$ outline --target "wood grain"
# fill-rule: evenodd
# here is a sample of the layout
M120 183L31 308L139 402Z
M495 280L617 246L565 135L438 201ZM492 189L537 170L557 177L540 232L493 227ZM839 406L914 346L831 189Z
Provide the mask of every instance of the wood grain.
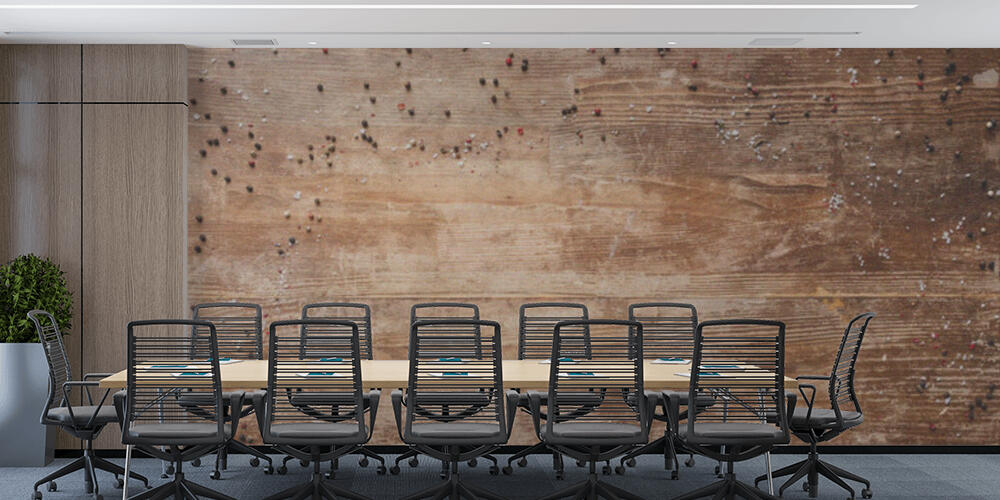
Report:
M85 101L96 102L184 102L186 98L186 87L185 72L187 51L183 45L85 45L83 59L83 93Z
M126 364L126 324L131 320L185 317L187 313L185 288L186 250L184 245L186 185L184 151L186 141L185 105L151 105L85 104L83 121L84 175L83 277L87 291L83 300L85 341L83 351L86 372L116 372ZM120 436L112 432L103 434L96 443L100 447L120 447Z
M81 99L80 67L81 45L0 45L0 102L40 102L77 101Z
M628 303L647 300L691 301L704 319L743 317L778 319L788 323L788 373L829 373L839 336L850 317L866 310L878 312L861 355L858 384L867 421L835 444L985 444L1000 439L1000 417L994 398L998 362L1000 226L1000 139L987 122L1000 119L1000 50L709 50L515 50L509 67L507 50L221 50L189 50L189 292L191 303L234 299L260 302L269 320L296 318L303 303L325 300L356 300L372 304L377 358L405 358L408 307L414 302L443 299L478 302L484 317L503 323L505 356L515 356L517 308L522 302L559 299L586 302L593 317L624 317ZM396 443L389 411L381 412L376 442ZM520 419L513 443L532 442L527 419Z
M80 105L50 104L0 104L0 236L0 263L30 252L50 259L64 271L67 286L73 297L71 327L64 331L64 341L74 379L81 376L81 344L83 336L81 299L83 292L81 277L81 214ZM80 448L79 440L60 431L57 446L61 448Z

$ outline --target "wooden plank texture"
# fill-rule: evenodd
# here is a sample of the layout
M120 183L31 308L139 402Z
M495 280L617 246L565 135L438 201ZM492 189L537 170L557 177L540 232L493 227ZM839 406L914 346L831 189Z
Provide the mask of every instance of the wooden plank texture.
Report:
M151 105L85 104L83 121L84 177L83 275L87 290L83 300L86 340L83 347L86 372L116 372L126 365L126 324L131 320L185 317L185 281L186 251L184 243L185 221L185 160L186 130L184 105ZM96 443L100 447L120 447L120 434L104 433Z
M0 46L0 102L36 102L79 101L81 97L80 69L81 45L19 45L5 44Z
M656 299L694 302L703 320L730 317L772 318L788 322L788 374L828 373L845 322L862 311L878 312L860 359L858 384L867 422L836 440L837 444L997 444L1000 418L994 399L998 368L1000 221L1000 125L1000 50L771 50L456 50L189 50L189 295L191 303L233 299L260 302L268 320L296 318L303 303L326 300L358 300L372 304L377 359L406 356L408 306L414 302L443 299L478 302L485 318L502 322L506 356L515 356L517 306L523 302L554 299L586 302L593 317L623 317L628 303ZM376 442L396 442L389 410L381 412ZM521 419L514 443L532 442L527 419Z
M73 296L71 327L64 331L64 341L74 378L82 374L81 345L83 337L81 299L83 292L81 280L81 214L80 105L50 104L2 104L0 108L0 236L0 263L20 255L33 253L50 259L64 271L67 286ZM60 431L58 444L59 448L80 448L80 440Z
M183 102L186 98L186 48L182 45L85 45L83 59L83 90L84 100L92 102Z

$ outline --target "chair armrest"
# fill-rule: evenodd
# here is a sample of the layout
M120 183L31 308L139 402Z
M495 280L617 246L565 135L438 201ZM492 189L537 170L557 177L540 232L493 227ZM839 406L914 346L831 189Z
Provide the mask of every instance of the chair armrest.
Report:
M538 391L528 391L528 402L534 428L537 436L541 437L541 407L542 393Z
M93 406L93 401L88 387L95 387L99 385L99 381L65 381L62 387L65 403L73 423L73 428L77 429L76 423L70 396L70 389L73 387L81 387L88 388L85 392L87 394L88 404ZM92 427L101 407L102 407L110 392L110 389L106 389L102 397L97 406L98 408L93 413L86 425L87 428Z
M506 423L507 437L509 440L517 411L518 404L521 397L520 393L514 390L507 390L505 394L506 398L506 403L505 407L506 415Z
M239 410L242 408L245 395L243 392L236 392L231 395L229 402L230 408L231 432L229 438L234 437L237 431L242 412Z
M401 440L403 440L403 422L402 409L403 391L396 389L391 392L391 400L396 423L397 431Z
M817 391L816 387L811 384L799 384L798 388L798 392L802 395L803 400L806 402L807 406L806 420L808 421L811 416L811 413L813 409L814 401ZM810 389L811 391L810 395L807 396L804 389ZM791 414L789 412L789 417Z
M90 378L102 378L102 379L110 376L114 374L112 373L88 373L83 375L82 380L86 380Z
M655 414L656 408L659 404L662 397L661 392L646 390L644 393L646 399L645 410L645 415L641 416L643 428L648 431L652 424L653 418Z
M380 390L376 389L371 389L368 393L362 396L368 401L369 415L369 420L368 431L365 442L368 442L372 436L377 415L378 407L380 399Z
M677 435L679 431L680 409L680 398L673 395L671 391L663 391L661 395L663 403L663 409L665 416L667 419L667 424L672 434Z
M266 391L255 391L247 393L250 398L254 407L254 413L256 417L260 434L265 443L268 443L269 432L270 430L267 424L268 420L266 412L267 407L268 395Z
M828 375L801 375L795 377L795 380L830 380L831 377Z

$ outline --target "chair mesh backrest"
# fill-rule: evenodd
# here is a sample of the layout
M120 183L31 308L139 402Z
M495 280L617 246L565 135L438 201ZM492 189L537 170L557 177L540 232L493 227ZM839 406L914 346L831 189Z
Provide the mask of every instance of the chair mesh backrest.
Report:
M157 424L172 424L217 422L219 440L223 439L224 415L222 411L222 399L217 340L214 325L206 321L184 320L146 320L129 322L127 328L128 355L127 364L127 400L125 422L126 429L136 425ZM204 343L204 347L194 348L196 340L189 332L196 327L208 333L196 341Z
M833 368L830 381L829 394L831 401L831 407L835 412L838 420L842 420L842 406L853 405L854 411L861 412L860 405L854 388L855 366L866 330L869 323L876 315L869 312L860 315L851 320L845 330L842 340Z
M480 318L479 308L476 304L462 303L436 302L415 304L411 307L410 324L423 320L433 321L440 320L460 319L473 320L469 322L438 322L422 326L424 332L440 332L442 345L435 347L436 338L428 337L421 346L425 354L431 355L435 352L437 357L457 357L481 359L484 355L489 357L489 352L483 350L481 338L481 325L477 322Z
M441 319L437 320L417 320L410 328L407 422L407 431L416 423L445 422L459 420L466 422L497 423L505 433L500 324L493 321L465 319ZM441 356L440 352L455 352L448 346L457 345L460 352L468 342L468 333L471 326L477 327L482 355L478 357L465 357L458 361L449 356Z
M531 303L521 305L519 312L518 359L547 359L551 356L554 327L558 322L573 319L589 319L589 314L586 305L573 303ZM566 327L563 331L564 350L568 353L572 353L572 357L589 357L590 353L589 328L586 324L570 327Z
M72 379L71 369L62 339L62 335L55 319L49 312L38 310L32 310L27 315L34 324L45 354L49 369L49 392L45 407L42 414L46 416L50 408L62 406L64 397L62 388L64 383Z
M302 319L274 322L269 326L268 390L270 402L267 418L270 424L276 424L317 420L329 422L355 423L363 430L362 380L358 325L352 321L323 319ZM302 336L302 327L307 327L307 338Z
M262 315L260 305L249 303L224 302L198 304L193 307L193 320L211 322L216 328L219 355L224 358L241 359L263 359L262 330ZM201 356L206 347L205 341L207 330L202 327L193 327L191 333L195 341L192 349Z
M784 390L784 322L763 320L719 320L702 322L696 330L695 347L690 376L690 399L712 397L717 403L707 407L689 405L689 430L693 436L694 424L710 422L770 423L779 427L787 434L787 423Z
M698 323L698 318L695 306L683 303L659 302L631 304L628 308L629 320L640 322L643 326L643 346L645 359L670 358L692 359L695 333Z
M555 324L551 360L548 393L549 406L549 417L546 424L551 432L553 424L569 421L584 423L591 422L639 423L645 410L643 374L642 324L633 321L592 319L594 320L567 320ZM587 326L590 332L591 356L584 359L574 358L572 362L561 361L578 348L578 342L567 343L563 331L575 331L582 326Z
M373 359L373 347L371 321L371 309L367 304L353 303L331 303L308 303L302 310L302 319L322 319L348 321L356 324L358 328L360 355L362 359ZM321 324L319 325L302 325L300 334L304 337L302 342L303 350L307 348L310 333L316 333L325 336L336 334L347 336L354 335L351 327L338 324Z

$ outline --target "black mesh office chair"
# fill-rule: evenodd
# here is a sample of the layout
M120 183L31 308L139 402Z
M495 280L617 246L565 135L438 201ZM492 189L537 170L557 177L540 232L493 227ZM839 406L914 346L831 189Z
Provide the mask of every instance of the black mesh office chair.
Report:
M775 446L789 442L788 415L791 411L785 403L794 408L795 395L786 395L784 388L784 324L778 321L756 320L720 320L702 322L697 328L691 369L688 402L710 395L716 403L703 409L689 404L687 423L675 431L685 446L699 454L723 461L727 467L721 481L680 496L674 500L686 500L705 497L722 498L773 499L778 498L737 480L734 471L734 463L764 454ZM665 392L673 425L677 425L680 400Z
M469 303L447 302L416 303L410 307L410 324L423 320L465 319L476 321L480 320L480 313L477 305ZM425 326L428 330L434 329L442 330L442 333L452 333L461 334L464 339L461 345L455 347L461 349L451 353L443 353L442 357L455 357L480 358L483 353L480 341L480 326L475 323L462 325L447 325ZM418 457L419 453L414 446L408 451L396 457L394 464L389 470L392 474L398 474L400 470L399 463L407 458L409 466L416 467L419 463ZM486 454L485 458L492 462L491 472L495 473L499 471L495 457ZM448 476L447 464L443 463L440 475L443 479ZM470 405L464 405L467 410L474 411L476 400L472 400ZM475 458L468 461L470 466L476 466L477 462Z
M410 334L408 387L405 392L398 390L392 392L392 403L400 438L418 452L440 460L446 467L450 465L445 483L406 497L405 500L413 500L429 497L436 498L501 499L501 496L460 481L458 463L485 456L507 442L515 414L518 394L512 391L505 393L503 389L500 323L470 319L416 320L411 326Z
M574 303L545 302L524 304L519 308L518 359L535 359L541 362L551 360L554 328L558 322L570 319L590 319L586 305ZM581 325L573 329L563 330L568 352L570 343L576 341L570 334L575 329L579 340L579 348L570 354L575 358L585 358L590 356L589 331L587 325ZM511 474L513 470L511 464L516 461L521 468L527 465L526 456L548 449L547 445L541 442L519 451L508 458L507 465L502 469L504 474ZM564 473L562 457L559 453L552 451L553 467L556 471L557 477L561 479ZM530 405L527 393L522 393L518 402L519 408L530 414ZM547 417L542 415L543 420Z
M698 324L698 313L693 304L667 302L634 303L628 306L628 317L630 321L639 321L643 326L643 351L645 359L649 361L669 362L688 360L693 356L695 331ZM671 469L671 479L679 478L679 466L677 458L676 437L672 434L670 425L665 425L664 436L652 441L621 458L621 462L615 471L620 474L624 473L624 465L635 466L635 457L657 450L662 450L664 458L664 469ZM673 391L672 395L678 399L681 406L687 406L687 391ZM664 404L663 414L654 414L654 419L665 422L669 414ZM709 396L698 402L702 406L710 406L714 402ZM689 467L694 464L692 456L686 463ZM680 419L686 419L686 413L681 412Z
M84 374L82 381L73 381L69 362L58 325L54 317L46 311L32 310L27 315L34 325L45 354L49 369L49 391L40 421L43 425L56 425L75 437L85 442L83 455L56 471L49 474L34 484L33 499L41 499L40 486L46 482L48 491L56 491L57 487L55 480L78 470L84 470L84 476L86 492L100 499L99 489L96 479L96 469L114 473L118 488L124 483L120 477L125 473L123 468L95 455L93 449L93 441L107 424L120 422L112 404L105 404L109 391L105 390L100 400L95 406L90 389L98 386L99 381L94 379L103 378L111 374L97 373ZM71 396L73 387L82 389L88 405L73 405ZM132 472L129 476L139 479L148 487L148 479Z
M173 496L180 498L204 497L225 500L231 500L228 496L187 480L183 472L183 463L213 452L232 438L238 426L243 404L243 393L233 392L230 400L224 403L220 376L218 346L215 325L206 321L182 320L145 320L129 322L127 328L128 357L126 391L117 393L114 398L117 411L123 416L122 443L134 446L147 455L174 463L173 480L153 489L131 496L130 500L158 499ZM206 333L195 338L186 331L195 327ZM191 400L200 402L196 408L190 405Z
M646 443L657 395L644 392L643 367L642 324L634 321L596 320L568 320L557 323L554 330L546 411L548 417L543 426L541 422L543 395L535 390L529 392L533 424L542 441L560 453L589 464L589 475L587 480L546 496L542 500L562 498L597 498L642 500L639 496L600 480L597 474L597 463L619 457ZM566 337L562 332L585 325L589 328L591 356L583 359L570 357L580 347L574 336ZM584 404L587 411L580 411Z
M790 420L790 429L798 438L811 444L809 454L805 460L776 471L774 477L793 475L790 479L780 487L779 494L803 477L807 479L802 486L810 498L816 498L818 491L818 475L822 475L846 490L854 497L854 491L843 479L859 482L865 485L861 492L863 498L872 498L871 484L868 480L819 459L817 448L817 443L828 441L863 422L863 414L854 388L855 366L868 324L876 315L870 312L854 317L846 328L830 375L818 376L798 376L799 391L806 405L795 408ZM801 381L828 381L829 387L830 409L813 407L817 387ZM756 483L766 479L766 475L756 478ZM808 397L805 392L806 388L812 392Z
M354 322L358 328L360 359L373 359L373 347L371 319L371 309L367 304L355 303L324 302L305 305L302 310L302 319L318 319ZM313 334L319 335L320 342L331 335L350 336L352 331L351 327L336 323L332 324L304 324L300 326L300 334L303 349L308 349L310 338ZM363 455L359 462L360 467L367 467L370 458L380 462L376 473L383 474L387 471L383 458L366 447L362 447L355 452ZM281 466L277 469L279 474L285 474L287 470L287 462L294 457L286 456ZM327 475L331 480L334 476L338 463L338 459L334 459L331 463L331 472ZM308 465L307 459L299 462L304 466ZM368 411L367 399L365 399L365 411ZM297 403L293 398L292 403Z
M252 359L257 360L263 359L262 324L262 313L260 304L233 302L200 303L192 307L194 321L209 321L215 326L221 362ZM209 478L221 479L221 470L228 469L228 453L232 450L250 455L249 465L256 468L262 459L267 462L265 473L273 473L272 460L268 455L234 438L220 448L216 455L215 467ZM193 340L193 356L203 355L206 345L207 331L200 327L192 327L191 332ZM244 392L245 407L241 409L241 417L248 417L253 411L250 399ZM230 401L235 392L227 391L223 393L223 401ZM198 402L194 400L193 395L181 400L197 406ZM197 458L194 465L198 465Z
M370 439L375 422L380 394L378 390L365 392L362 377L358 325L350 320L303 319L273 322L269 329L268 381L266 394L254 393L253 398L263 441L280 451L313 464L312 480L272 495L267 500L284 498L363 499L367 497L337 486L325 478L320 469L321 462L334 459L356 451ZM308 328L308 335L301 335L302 327Z

